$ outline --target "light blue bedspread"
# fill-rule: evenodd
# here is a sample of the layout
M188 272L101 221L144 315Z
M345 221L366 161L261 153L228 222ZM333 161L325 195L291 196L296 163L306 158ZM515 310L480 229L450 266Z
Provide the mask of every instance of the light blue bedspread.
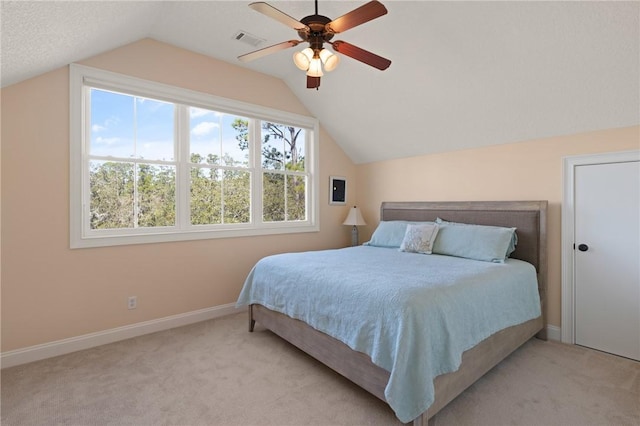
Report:
M391 373L385 392L386 400L400 421L409 422L426 410L434 401L433 379L438 375L458 370L462 353L499 330L540 316L540 305L535 268L526 262L509 259L503 264L470 260L455 257L407 253L391 248L360 246L344 249L274 255L260 260L249 274L237 302L238 307L256 303L305 322L315 328L343 342L353 349L368 354L374 363Z

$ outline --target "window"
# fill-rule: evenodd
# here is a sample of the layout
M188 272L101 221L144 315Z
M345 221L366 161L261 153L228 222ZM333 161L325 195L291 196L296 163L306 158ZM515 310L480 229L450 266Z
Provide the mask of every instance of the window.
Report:
M73 64L71 68L71 154L70 219L72 248L296 232L318 231L318 209L317 148L318 122L313 118L279 111Z

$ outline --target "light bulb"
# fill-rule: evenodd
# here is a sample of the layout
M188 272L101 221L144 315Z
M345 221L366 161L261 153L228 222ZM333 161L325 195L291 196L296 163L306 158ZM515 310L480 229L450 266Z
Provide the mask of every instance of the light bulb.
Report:
M332 71L338 66L339 62L339 57L326 49L322 49L319 54L321 60L324 65L324 70L328 72Z
M314 57L310 62L309 68L306 75L312 77L319 77L323 76L322 68L322 64L320 58Z
M294 53L293 58L295 64L300 70L307 71L309 68L310 62L313 57L314 53L311 48L306 48L299 52Z

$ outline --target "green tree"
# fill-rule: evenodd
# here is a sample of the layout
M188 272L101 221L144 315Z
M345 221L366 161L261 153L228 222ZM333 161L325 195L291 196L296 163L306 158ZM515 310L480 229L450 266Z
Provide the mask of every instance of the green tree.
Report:
M304 170L304 157L302 154L302 149L298 140L301 133L302 129L296 127L277 124L266 122L262 122L262 129L265 130L262 149L263 169L279 170L289 169L290 170ZM243 119L238 118L232 123L232 127L237 131L236 139L239 143L239 147L242 151L248 149L248 121ZM284 152L279 147L275 147L269 144L269 141L284 141Z
M134 228L134 163L116 162L91 162L90 167L90 229Z
M135 216L137 211L137 226L144 227L171 226L175 224L175 168L171 166L160 166L145 164L137 164L137 178L134 163L118 162L92 162L90 168L90 223L91 229L107 229L132 228L136 226ZM137 190L137 202L133 202L135 195L134 186Z
M250 173L245 171L237 170L225 170L223 174L224 222L227 223L247 223L251 220L250 213L251 198L250 189Z
M175 225L175 168L172 166L160 166L145 164L138 164L137 190L138 200L138 226L145 227L171 226Z
M263 176L263 221L304 220L306 216L306 179L302 176L268 172L264 171ZM305 171L304 150L304 139L301 143L299 139L303 129L291 126L262 122L263 137L261 154L262 154L262 169L278 171ZM237 131L236 139L241 150L249 149L248 131L248 121L237 118L231 126ZM275 145L271 142L280 142Z
M228 223L246 223L250 221L250 173L241 170L224 168L234 164L234 159L226 153L222 158L223 166L215 167L192 167L191 172L191 224L198 225ZM210 165L219 165L219 157L208 153L206 162ZM202 163L203 157L198 154L192 154L191 163Z
M176 218L176 166L118 161L92 161L90 165L90 229L115 229L122 228L174 226ZM222 156L210 154L191 154L190 185L190 202L191 224L198 225L232 223L248 223L251 219L251 173L238 166L232 156L226 153ZM297 146L302 129L265 122L262 155L263 173L263 221L304 220L306 204L306 178L295 173L304 170L304 151ZM241 149L248 150L248 124L246 120L237 119L233 125ZM274 146L273 141L280 142L280 146Z
M191 223L195 225L216 224L221 222L221 180L218 176L215 168L201 167L192 166L190 175L191 179L190 185ZM199 164L204 159L200 154L191 154L191 163ZM215 164L216 157L213 154L209 154L207 164Z

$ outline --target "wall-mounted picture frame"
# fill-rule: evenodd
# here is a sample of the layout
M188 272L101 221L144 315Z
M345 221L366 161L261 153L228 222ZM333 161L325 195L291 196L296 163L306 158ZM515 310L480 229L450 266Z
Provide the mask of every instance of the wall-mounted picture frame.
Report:
M346 178L338 176L330 176L329 197L329 204L334 205L345 205L347 198L347 182Z

